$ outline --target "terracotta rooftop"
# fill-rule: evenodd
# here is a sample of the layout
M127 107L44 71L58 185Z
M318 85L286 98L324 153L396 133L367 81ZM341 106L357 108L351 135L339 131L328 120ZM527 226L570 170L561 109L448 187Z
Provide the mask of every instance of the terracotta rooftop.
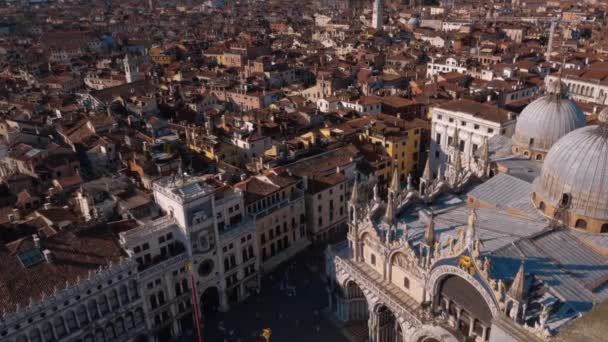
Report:
M116 263L125 255L114 236L104 224L92 228L77 230L64 231L43 240L41 248L37 248L29 236L5 245L0 245L0 299L0 311L13 312L17 306L26 307L29 303L31 297L38 302L43 295L47 297L53 294L55 288L59 290L65 288L67 283L73 284L79 278L85 278L90 271L96 271L101 267L105 267L111 262ZM44 249L50 250L53 256L53 262L47 262L41 254ZM32 265L27 268L22 260L28 260L24 263Z

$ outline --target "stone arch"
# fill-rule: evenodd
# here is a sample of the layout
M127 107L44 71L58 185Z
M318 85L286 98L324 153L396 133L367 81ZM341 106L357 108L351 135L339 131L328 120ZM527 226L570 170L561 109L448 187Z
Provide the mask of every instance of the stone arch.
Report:
M490 312L492 317L497 317L500 313L498 304L495 299L490 289L486 286L478 282L477 279L472 276L467 272L455 266L445 265L436 268L432 271L427 283L427 293L431 296L438 295L440 285L448 276L456 276L461 278L474 288L481 297L487 306Z
M393 277L393 264L397 264L399 268L400 267L404 270L404 274L407 269L406 265L398 265L400 263L395 259L400 256L404 257L403 258L403 261L407 261L410 259L408 255L401 250L397 250L390 253L387 259L388 261L388 281L392 283ZM407 274L402 275L407 277ZM398 280L401 281L403 280Z
M544 202L542 200L539 204L538 209L542 212L544 213L546 208L546 206Z
M349 277L345 278L340 284L340 285L344 290L348 289L348 285L352 284L356 285L361 291L367 303L368 307L373 307L376 302L369 291L363 287L353 279Z
M375 336L380 341L386 341L393 342L402 341L404 333L406 327L400 321L397 311L382 302L377 302L372 310L374 317L370 321L370 336Z
M201 310L204 314L209 315L215 313L218 309L220 305L220 296L219 289L214 286L210 286L203 291L200 297L200 306Z
M608 223L603 223L605 224L602 224L600 231L602 233L608 233Z
M437 341L446 342L457 342L459 341L451 332L444 328L439 325L423 325L421 326L415 328L417 329L412 329L411 334L404 336L404 342L433 342Z
M575 228L586 230L587 228L587 222L583 219L577 219L575 223Z

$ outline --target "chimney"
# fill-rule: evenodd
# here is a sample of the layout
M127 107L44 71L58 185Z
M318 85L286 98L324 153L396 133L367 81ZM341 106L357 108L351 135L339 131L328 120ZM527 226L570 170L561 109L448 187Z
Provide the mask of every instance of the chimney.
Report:
M12 213L14 220L17 221L21 220L20 214L20 210L17 208L13 208Z
M32 237L34 244L37 248L40 248L41 246L41 240L39 236L37 235L39 234L33 234Z
M43 206L45 210L47 210L51 208L51 203L47 202L43 204L45 205Z
M49 249L45 249L44 251L43 249L43 254L45 259L47 263L53 263L53 254Z

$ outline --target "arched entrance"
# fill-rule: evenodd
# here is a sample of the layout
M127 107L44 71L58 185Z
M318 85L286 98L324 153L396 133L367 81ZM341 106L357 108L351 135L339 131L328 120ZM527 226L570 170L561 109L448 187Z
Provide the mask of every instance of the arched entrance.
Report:
M345 322L344 332L349 335L350 340L359 341L365 341L368 336L368 324L369 312L367 300L363 291L355 281L348 280L344 287L336 287L332 294L332 308L334 308L334 313L341 321Z
M204 316L207 316L216 313L220 304L220 298L219 291L217 287L210 287L205 290L201 296L200 303L201 301L200 308Z
M403 342L401 327L395 315L388 307L383 304L379 304L374 311L374 315L370 319L369 325L370 333L369 334L373 341L394 342Z
M481 337L483 342L488 340L492 318L492 312L486 301L477 288L466 280L458 275L448 275L440 280L435 295L435 312L439 314L445 312L453 326L465 337Z
M148 337L145 335L142 334L140 335L135 338L135 342L148 342Z
M440 341L433 337L423 337L419 339L418 342L440 342Z

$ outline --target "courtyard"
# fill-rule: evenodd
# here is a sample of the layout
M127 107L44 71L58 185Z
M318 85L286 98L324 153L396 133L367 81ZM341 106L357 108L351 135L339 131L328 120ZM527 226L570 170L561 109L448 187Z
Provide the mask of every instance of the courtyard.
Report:
M218 312L206 315L203 319L204 342L237 342L264 341L261 335L263 329L269 328L273 332L270 341L310 342L321 341L344 342L348 341L331 321L325 311L328 301L321 261L320 254L309 252L294 259L287 264L280 267L264 277L261 293L252 296L243 302L232 306L227 313ZM182 339L184 341L197 341L196 333Z

